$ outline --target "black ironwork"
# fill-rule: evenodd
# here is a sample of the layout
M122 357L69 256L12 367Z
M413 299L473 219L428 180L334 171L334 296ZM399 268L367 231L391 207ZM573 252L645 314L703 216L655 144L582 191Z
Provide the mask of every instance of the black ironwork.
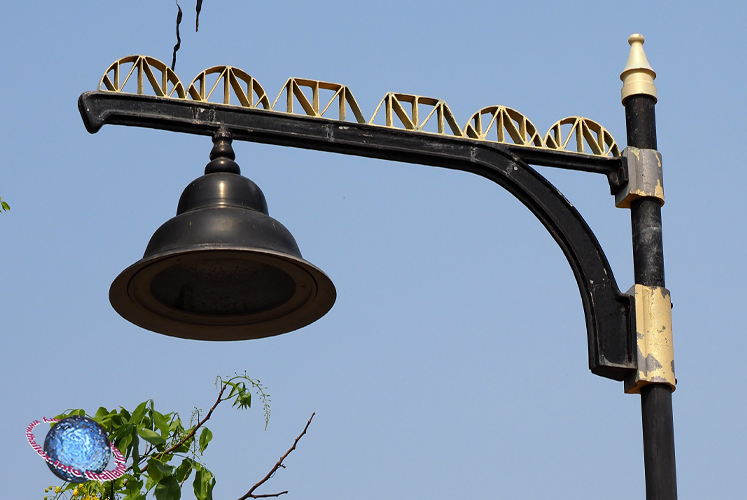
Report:
M620 381L635 368L632 299L619 291L607 259L596 238L582 217L555 187L527 164L533 164L600 173L607 176L613 193L626 182L626 167L624 158L603 157L502 144L346 122L201 102L104 92L88 92L80 96L79 108L88 132L95 133L105 124L137 126L210 136L221 128L229 129L235 139L435 166L470 172L489 179L503 187L530 209L551 234L566 256L579 286L586 319L590 370L595 374Z
M641 388L641 403L647 500L676 500L677 494L672 399L671 387L667 384L649 384ZM641 198L631 202L631 216L635 283L643 285L665 287L661 209L661 202L655 198ZM642 149L657 149L655 110L656 101L653 96L642 94L628 97L625 101L627 138L628 145Z

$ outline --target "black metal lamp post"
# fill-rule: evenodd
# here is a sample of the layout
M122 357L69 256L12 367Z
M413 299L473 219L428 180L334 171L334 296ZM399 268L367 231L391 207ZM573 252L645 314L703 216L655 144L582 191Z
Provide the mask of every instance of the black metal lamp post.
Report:
M645 471L646 477L646 494L648 499L677 499L672 396L674 385L674 360L671 351L671 316L669 316L669 334L660 336L670 341L668 346L671 368L669 379L641 385L637 388L641 395ZM658 171L655 165L650 170L651 178L643 180L649 182L652 188L630 202L635 280L636 288L647 288L655 297L666 296L665 300L659 302L665 310L657 312L667 317L671 305L665 285L661 209L663 202L663 187L659 192L656 188L661 185L661 158L658 157ZM641 155L648 154L654 160L652 153L657 150L655 111L657 96L653 80L655 76L641 48L639 52L631 51L631 57L623 73L623 79L630 78L629 89L623 88L623 103L625 107L628 145L641 151ZM639 35L632 35L629 40L635 49L645 40ZM643 361L639 351L639 365L648 361ZM664 326L660 320L658 327Z
M213 136L214 147L204 174L184 190L175 216L155 232L142 259L121 273L111 286L110 302L123 317L142 327L167 335L204 340L233 340L259 338L295 330L322 317L335 302L335 288L324 273L303 259L290 232L269 216L263 194L255 184L240 175L230 141L242 140L428 165L471 172L497 183L519 199L546 227L565 254L577 280L586 318L589 362L591 373L623 382L627 393L641 393L647 500L676 500L676 485L671 394L675 387L669 292L664 287L661 218L663 195L660 154L656 151L654 74L642 49L643 36L632 35L629 62L621 75L629 145L621 155L614 140L601 125L576 116L558 121L543 139L525 115L500 105L480 109L462 130L444 101L405 94L387 93L371 121L366 122L349 88L339 84L290 78L272 106L259 82L234 67L213 67L199 74L187 88L165 64L145 56L132 56L117 61L105 73L98 92L87 92L80 96L79 108L88 132L95 133L105 124L137 126ZM618 207L631 209L636 285L626 294L620 292L601 246L581 216L558 190L528 164L605 174ZM124 93L125 84L137 74L137 93ZM425 123L432 119L437 125L438 133L423 132ZM210 102L211 94L222 87L223 103ZM384 110L386 125L373 125L380 108ZM320 100L321 90L333 93L326 108ZM338 120L323 116L330 108L339 110ZM418 113L421 105L433 107L425 119ZM216 84L209 90L208 76L218 74ZM121 66L129 64L133 67L122 79ZM576 152L566 148L575 134ZM286 110L277 109L284 91ZM155 95L144 95L147 80ZM230 104L231 91L240 104ZM304 112L294 113L294 101ZM355 119L348 121L348 108Z

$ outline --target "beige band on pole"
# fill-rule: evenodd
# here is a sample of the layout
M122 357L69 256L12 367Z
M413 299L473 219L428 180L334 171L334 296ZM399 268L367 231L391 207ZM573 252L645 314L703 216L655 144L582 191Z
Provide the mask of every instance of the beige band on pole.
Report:
M627 293L634 296L637 352L637 370L624 381L624 389L627 394L639 394L642 387L650 383L668 384L673 392L676 387L673 346L671 304L670 293L666 288L636 284Z

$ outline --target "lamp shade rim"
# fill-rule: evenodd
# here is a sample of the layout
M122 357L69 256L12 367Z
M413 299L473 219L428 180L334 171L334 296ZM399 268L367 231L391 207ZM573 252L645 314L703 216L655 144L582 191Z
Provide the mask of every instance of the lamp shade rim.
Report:
M125 319L143 328L169 336L196 340L227 341L257 339L283 334L311 324L326 314L336 301L336 290L330 278L320 269L302 258L282 252L271 250L213 243L194 246L188 249L172 249L147 256L123 270L111 285L109 296L111 305ZM279 301L254 310L224 314L208 314L175 306L159 298L155 285L159 278L178 266L198 265L206 260L231 266L258 267L267 270L274 276L281 275L287 284L287 294L280 297ZM241 287L242 283L240 278L237 286Z

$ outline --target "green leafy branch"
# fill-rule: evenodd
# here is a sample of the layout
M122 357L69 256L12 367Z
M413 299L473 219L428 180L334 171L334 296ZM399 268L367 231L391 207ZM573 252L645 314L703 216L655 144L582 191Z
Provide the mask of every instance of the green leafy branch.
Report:
M252 393L250 389L246 384L250 384L251 388L255 390L258 395L262 400L265 417L265 431L269 423L270 415L270 396L266 391L266 387L262 386L259 380L253 380L247 377L245 372L243 375L236 375L224 381L219 375L216 379L216 388L220 383L224 388L229 387L232 388L225 400L234 399L233 406L239 409L246 409L251 407Z
M104 427L111 441L124 455L131 464L120 478L102 484L94 480L79 484L67 483L55 490L54 500L64 498L78 500L145 500L151 491L156 500L180 500L184 483L194 474L192 489L197 500L213 500L212 494L216 483L215 477L202 461L202 455L214 435L205 425L219 404L233 399L233 406L239 409L247 409L251 407L253 393L262 400L265 416L265 429L269 421L270 413L270 396L259 380L253 380L244 373L225 378L218 377L216 382L220 389L216 402L201 419L201 410L195 409L188 427L184 426L177 412L165 414L156 411L152 399L139 404L132 413L122 407L111 410L101 407L91 418ZM272 477L279 468L284 468L283 461L296 447L299 440L306 432L311 422L310 418L303 431L296 439L292 447L281 458L269 473L240 499L275 497L286 493L255 495L254 491ZM75 408L55 417L60 419L74 415L85 415L84 410Z

